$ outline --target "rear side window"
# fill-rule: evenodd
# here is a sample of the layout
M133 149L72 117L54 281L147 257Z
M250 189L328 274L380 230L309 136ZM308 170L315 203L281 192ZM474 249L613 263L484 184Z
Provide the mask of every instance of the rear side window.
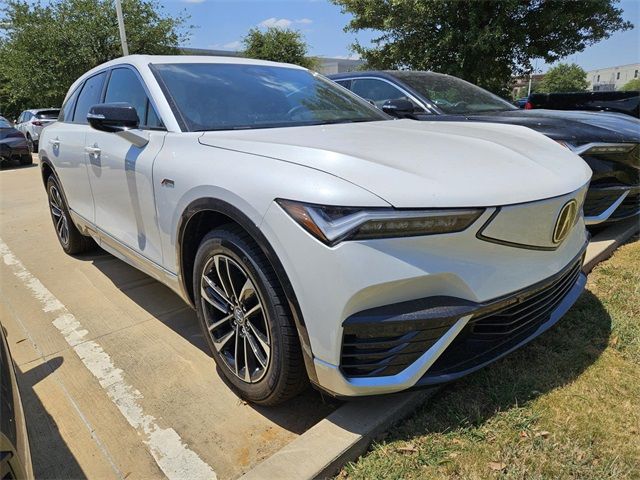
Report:
M105 103L122 102L126 102L132 105L136 110L140 123L140 128L162 128L162 124L151 103L138 77L134 71L128 68L117 68L112 71L106 92L105 99Z
M51 110L41 111L36 114L36 118L39 119L47 119L45 120L57 119L59 115L60 111L61 110L54 109L56 110Z
M344 87L348 89L352 88L351 87L351 80L335 80L335 82Z
M58 118L58 121L63 122L71 122L73 119L73 113L78 95L82 87L78 87L67 100L62 109Z
M78 98L73 118L73 122L75 123L88 124L86 117L91 106L100 103L100 99L104 80L106 72L102 72L88 79L85 83Z

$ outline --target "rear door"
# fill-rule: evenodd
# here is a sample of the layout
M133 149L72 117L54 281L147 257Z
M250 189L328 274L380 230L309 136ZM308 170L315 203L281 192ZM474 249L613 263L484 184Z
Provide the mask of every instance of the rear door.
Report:
M155 263L161 265L162 259L159 231L157 221L153 185L153 162L163 144L166 133L140 77L132 67L122 66L111 71L104 97L104 103L125 102L136 108L140 122L140 129L146 130L149 136L149 143L143 147L137 147L127 140L115 134L91 129L87 135L85 144L89 161L89 173L95 204L95 222L97 226L114 239Z

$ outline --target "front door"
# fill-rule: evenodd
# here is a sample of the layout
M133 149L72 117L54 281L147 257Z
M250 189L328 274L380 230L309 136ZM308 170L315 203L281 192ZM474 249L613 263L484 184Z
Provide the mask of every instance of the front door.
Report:
M162 265L162 257L153 190L153 163L164 142L165 131L149 99L138 75L132 68L122 67L112 70L105 93L104 103L126 102L135 107L140 121L140 129L148 131L150 142L143 147L138 147L114 133L110 133L89 129L84 146L88 156L89 175L95 204L95 223L104 233L155 263Z

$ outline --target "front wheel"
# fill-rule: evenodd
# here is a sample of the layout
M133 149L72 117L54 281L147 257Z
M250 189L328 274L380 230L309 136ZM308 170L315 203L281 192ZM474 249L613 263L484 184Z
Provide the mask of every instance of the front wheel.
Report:
M81 234L71 219L66 202L59 184L52 174L47 181L47 191L51 216L57 237L64 251L68 254L77 254L89 251L95 247L95 243L91 238Z
M212 230L202 241L196 255L193 281L197 314L205 337L213 354L214 359L225 377L241 397L258 404L267 405L276 405L298 394L306 384L306 375L296 328L287 307L286 299L274 271L260 249L246 232L233 224Z

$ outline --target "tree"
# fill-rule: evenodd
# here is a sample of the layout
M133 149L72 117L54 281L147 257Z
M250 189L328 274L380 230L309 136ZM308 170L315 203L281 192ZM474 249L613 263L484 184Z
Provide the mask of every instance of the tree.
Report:
M463 1L457 0L331 0L353 16L344 30L355 32L368 29L380 32L370 48L357 43L351 47L374 69L405 68L436 71L457 76L497 93L505 94L511 77L530 73L532 59L538 58L550 63L582 50L589 45L609 37L612 32L632 28L632 24L623 20L621 9L614 7L618 0L569 0L561 1L523 0Z
M576 64L570 64L560 63L548 71L538 86L537 91L542 93L577 92L585 91L588 87L588 83L586 79L586 72Z
M243 39L243 43L245 47L244 56L252 58L295 64L308 68L313 68L315 64L314 59L307 57L307 46L301 33L290 29L285 29L274 27L270 27L263 31L257 28L251 29Z
M640 78L636 78L629 81L620 88L620 91L640 91Z
M71 84L86 71L102 63L122 55L114 2L110 0L54 0L45 4L21 0L5 0L0 8L0 108L5 116L14 116L25 108L60 106ZM173 17L162 12L162 8L156 0L123 0L123 13L130 54L167 54L178 53L177 46L188 39L191 27L186 25L188 18L184 15Z

